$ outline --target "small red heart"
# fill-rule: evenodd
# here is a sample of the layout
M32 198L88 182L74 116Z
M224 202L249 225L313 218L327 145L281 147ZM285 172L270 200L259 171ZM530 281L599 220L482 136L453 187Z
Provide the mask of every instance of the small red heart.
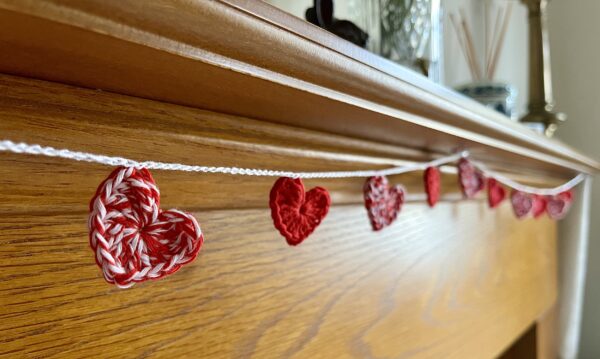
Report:
M529 195L523 192L519 191L513 190L511 194L511 199L513 210L517 218L521 219L528 215L531 211L533 207L533 198Z
M554 196L549 196L547 200L547 205L546 210L550 218L554 220L559 220L564 218L568 212L571 206L573 198L573 193L570 191L566 191Z
M533 195L533 204L532 209L533 217L537 219L538 218L546 212L547 201L545 196L537 195Z
M472 198L479 192L484 189L485 185L485 178L468 160L463 158L459 161L458 166L459 183L461 187L463 194L466 198Z
M164 211L160 209L160 193L148 169L119 167L112 172L98 188L90 203L89 230L90 245L94 251L97 264L101 268L106 281L123 288L151 279L159 279L174 272L195 259L203 244L203 234L195 218L190 214L174 209Z
M404 201L404 192L401 186L396 186L390 187L386 176L375 176L367 179L364 186L364 194L365 204L372 227L374 231L378 231L389 225L396 219Z
M270 192L270 207L274 225L285 238L288 244L294 246L298 245L304 241L315 229L321 222L327 214L330 206L330 198L327 190L321 187L316 187L305 193L305 189L302 180L298 178L294 179L285 177L281 177L275 183Z
M502 185L498 183L495 179L489 178L487 182L488 184L488 201L490 208L495 208L505 199L506 195L506 191Z
M440 185L441 179L439 169L436 167L428 167L424 173L424 177L425 189L427 196L427 201L430 207L434 207L438 201L440 196Z
M570 204L572 203L574 194L572 190L568 190L563 192L558 195L560 197Z

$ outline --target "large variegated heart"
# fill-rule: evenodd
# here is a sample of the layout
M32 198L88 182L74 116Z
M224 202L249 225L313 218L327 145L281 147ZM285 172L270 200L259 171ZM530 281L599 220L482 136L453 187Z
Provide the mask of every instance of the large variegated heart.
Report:
M177 271L185 264L195 259L203 244L203 235L200 227L193 215L174 209L163 211L160 207L160 193L148 169L138 169L131 167L121 167L114 170L98 188L90 203L89 228L89 236L90 244L95 254L95 258L107 282L115 284L123 289L149 279L158 279Z

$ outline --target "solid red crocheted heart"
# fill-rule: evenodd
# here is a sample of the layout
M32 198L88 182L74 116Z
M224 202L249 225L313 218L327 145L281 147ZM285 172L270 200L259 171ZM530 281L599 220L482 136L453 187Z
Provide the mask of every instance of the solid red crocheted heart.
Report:
M107 282L115 284L123 289L150 279L158 279L175 272L183 265L195 259L203 244L203 235L200 227L193 215L174 209L164 211L160 209L160 193L148 169L119 167L112 172L98 188L90 203L89 230L90 245L95 254L96 262L101 269Z
M396 219L404 201L404 192L401 186L390 186L385 176L375 176L367 179L364 186L364 193L365 205L373 230L377 231L389 225Z
M472 198L479 192L484 189L485 185L485 177L466 159L464 158L459 161L458 166L458 173L459 183L463 193L464 197L468 198Z
M517 218L521 219L528 215L531 211L533 207L533 197L521 191L513 190L511 194L511 201L514 213Z
M427 196L427 201L430 207L434 207L438 201L440 196L440 185L441 179L439 169L436 167L428 167L424 173L424 179L425 189Z
M506 195L506 191L503 186L494 179L490 177L487 182L488 188L488 203L490 208L495 208L505 199Z
M302 180L282 177L275 182L270 193L270 207L274 225L285 238L288 244L294 246L303 242L315 229L321 222L327 214L330 206L330 198L327 190L321 187L316 187L305 193L305 189Z
M533 217L537 219L541 216L546 212L547 200L545 196L538 195L534 195L532 196L533 200L532 211Z
M558 195L560 197L564 200L570 204L572 203L574 195L572 190L568 190L563 192Z
M547 198L547 203L546 210L550 218L555 220L559 220L564 218L568 212L571 206L573 198L573 193L570 191L565 191L555 196L551 196Z

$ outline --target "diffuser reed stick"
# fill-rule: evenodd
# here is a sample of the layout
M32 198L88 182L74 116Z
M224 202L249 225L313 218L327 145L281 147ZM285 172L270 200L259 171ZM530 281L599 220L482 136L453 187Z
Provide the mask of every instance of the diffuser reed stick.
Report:
M464 9L460 9L458 14L450 14L450 20L461 49L469 68L470 73L473 81L479 81L483 80L490 81L494 78L501 53L512 11L512 3L505 5L500 5L495 10L493 4L486 1L484 4L484 39L483 68L480 64L479 57L476 52L473 34L466 15ZM491 20L492 16L494 19L493 25ZM490 15L495 12L495 17Z
M503 46L504 40L507 30L509 21L512 11L512 3L509 3L508 8L504 12L504 17L501 31L500 32L500 36L498 40L497 44L495 44L495 48L490 65L490 69L488 73L488 78L493 79L495 72L499 56Z

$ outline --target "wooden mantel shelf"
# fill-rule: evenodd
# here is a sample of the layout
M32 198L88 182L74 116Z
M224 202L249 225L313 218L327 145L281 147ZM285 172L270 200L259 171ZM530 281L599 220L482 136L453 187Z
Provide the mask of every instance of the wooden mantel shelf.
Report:
M42 79L178 104L385 143L417 150L408 160L450 153L466 147L477 157L500 169L509 170L515 162L523 164L518 172L564 179L578 171L590 173L600 169L599 164L558 141L547 139L502 116L397 65L391 63L260 1L242 0L195 1L161 0L146 2L136 1L0 0L0 72Z

